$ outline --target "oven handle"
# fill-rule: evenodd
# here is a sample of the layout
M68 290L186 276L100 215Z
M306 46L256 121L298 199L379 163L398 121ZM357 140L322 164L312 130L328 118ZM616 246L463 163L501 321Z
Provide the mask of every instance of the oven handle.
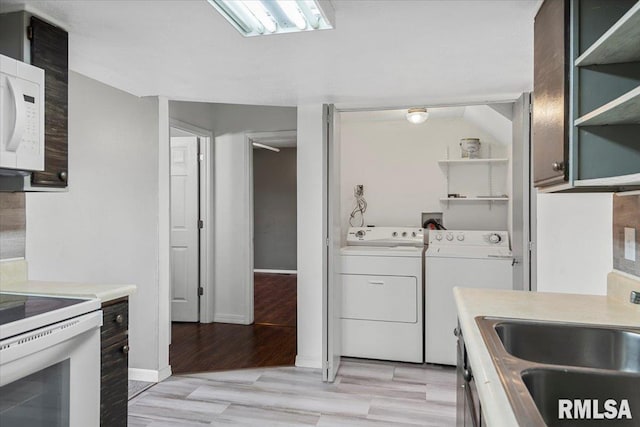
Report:
M98 310L84 315L79 316L42 328L19 335L0 341L0 367L13 361L20 358L25 357L74 338L88 331L93 330L102 326L102 311ZM4 383L3 378L2 369L0 369L0 383Z

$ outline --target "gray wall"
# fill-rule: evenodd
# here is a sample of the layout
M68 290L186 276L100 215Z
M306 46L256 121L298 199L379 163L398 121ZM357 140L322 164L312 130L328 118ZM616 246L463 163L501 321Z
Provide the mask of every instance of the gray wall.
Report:
M25 256L25 197L24 193L0 193L0 259L21 258Z
M27 239L26 250L30 279L43 280L137 285L137 291L130 299L130 342L129 367L155 370L159 367L159 213L159 104L157 98L139 98L74 72L69 72L69 188L67 193L27 193Z
M297 253L296 186L296 148L283 148L279 153L263 149L253 149L254 198L254 269L296 270Z

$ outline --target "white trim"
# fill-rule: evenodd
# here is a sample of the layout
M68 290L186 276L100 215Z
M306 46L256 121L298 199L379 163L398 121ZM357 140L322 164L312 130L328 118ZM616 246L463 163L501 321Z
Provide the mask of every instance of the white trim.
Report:
M245 315L231 314L218 314L216 313L214 317L214 322L219 323L226 323L237 324L248 325L253 323L253 318L249 321Z
M128 368L128 379L135 381L152 382L157 383L162 381L172 375L171 366L167 366L161 370L154 370L134 368Z
M306 357L307 356L296 355L295 364L296 367L322 369L322 360L318 358Z
M271 269L253 269L254 273L259 273L280 274L297 274L297 270L291 270Z
M244 317L247 322L243 324L251 324L254 320L254 276L253 272L254 268L254 206L253 165L253 140L256 133L245 133L245 142L244 147L246 151L245 178L246 198L243 205L249 208L244 212L245 216L245 222L249 227L249 231L245 247L247 250L244 259L249 261L245 272L245 302L244 306L245 310Z
M215 245L214 208L215 199L214 172L214 161L215 151L213 147L215 140L212 130L206 129L175 119L170 118L170 128L176 128L190 133L201 138L200 151L204 158L199 164L200 178L200 218L204 221L204 226L200 231L200 284L203 288L204 294L200 299L200 315L199 322L204 323L211 323L215 321L214 305L215 291L214 281L215 273Z
M157 338L158 342L157 365L163 369L169 366L169 347L171 340L171 303L170 230L170 149L169 105L168 98L158 97L158 213L158 250L157 254L158 294L158 311Z

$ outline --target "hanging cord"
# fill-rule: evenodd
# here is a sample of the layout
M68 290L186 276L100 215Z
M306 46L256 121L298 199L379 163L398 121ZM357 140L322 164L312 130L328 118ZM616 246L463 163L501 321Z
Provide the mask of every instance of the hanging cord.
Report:
M356 200L356 203L354 208L350 215L349 222L350 226L354 227L353 221L359 216L360 218L360 227L364 227L364 214L367 208L367 203L363 195L363 186L356 186L354 189L354 196Z

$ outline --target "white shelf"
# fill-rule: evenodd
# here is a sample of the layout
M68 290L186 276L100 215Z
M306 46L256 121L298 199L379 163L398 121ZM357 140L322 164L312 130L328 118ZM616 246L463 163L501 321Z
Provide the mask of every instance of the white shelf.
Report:
M584 66L598 64L607 64L638 61L640 60L640 2L638 2L580 56L575 61L575 66Z
M586 187L609 186L640 186L640 173L635 173L637 174L632 174L620 176L601 178L592 179L576 180L574 183L576 187Z
M507 201L510 199L507 197L467 197L463 198L440 198L440 201L447 202L453 201L456 202L470 202L475 201L473 202L482 201L492 201L490 202L499 201Z
M442 165L457 164L479 164L488 163L486 164L495 163L507 163L509 159L505 158L488 158L486 159L456 159L438 160L438 163Z
M634 89L618 98L575 120L575 126L581 126L609 125L628 124L640 124L640 85Z

